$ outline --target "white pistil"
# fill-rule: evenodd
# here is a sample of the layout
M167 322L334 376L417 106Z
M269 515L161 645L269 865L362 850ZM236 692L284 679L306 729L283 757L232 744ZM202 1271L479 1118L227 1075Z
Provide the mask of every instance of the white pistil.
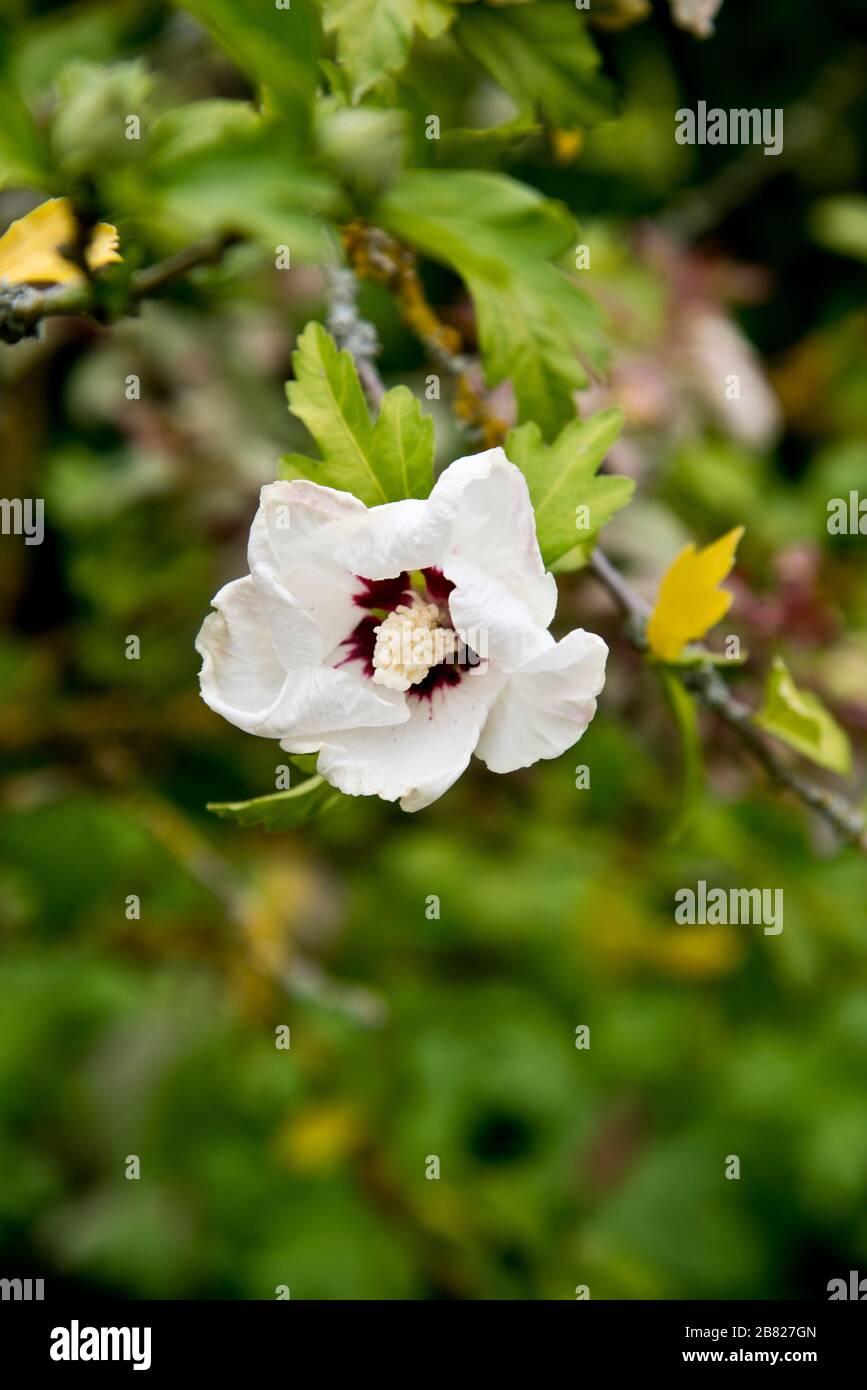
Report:
M454 657L457 647L455 631L441 626L439 606L425 602L414 593L411 604L401 604L375 629L376 641L372 658L374 669L373 682L404 693L425 678L433 667Z

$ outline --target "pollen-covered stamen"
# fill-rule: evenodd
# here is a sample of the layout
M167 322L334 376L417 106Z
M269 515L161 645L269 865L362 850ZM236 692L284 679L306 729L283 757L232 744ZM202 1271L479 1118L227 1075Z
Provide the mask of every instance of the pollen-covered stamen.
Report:
M372 660L374 669L373 682L403 693L426 679L431 669L455 658L458 642L456 632L441 625L442 610L438 604L426 602L413 592L409 603L398 605L375 630L376 639Z

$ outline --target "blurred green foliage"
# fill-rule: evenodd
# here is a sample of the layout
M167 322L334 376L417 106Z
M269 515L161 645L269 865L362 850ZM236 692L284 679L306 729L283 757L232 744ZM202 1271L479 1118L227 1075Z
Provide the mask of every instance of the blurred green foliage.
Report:
M746 524L730 625L751 653L737 687L757 707L773 654L783 652L799 686L818 690L856 745L853 787L863 787L867 692L867 576L863 537L827 534L827 499L867 485L867 279L859 201L867 156L867 96L856 0L725 6L709 43L673 29L661 6L636 27L593 29L564 68L518 71L509 57L523 27L556 24L552 0L503 8L469 4L451 36L437 0L354 54L367 4L331 5L322 41L312 1L292 0L307 37L288 66L267 5L151 0L12 0L2 18L2 223L65 191L119 226L125 259L116 279L212 231L240 230L248 239L109 330L87 320L55 320L41 338L0 349L2 493L46 498L46 543L0 542L0 745L5 771L0 830L0 1237L4 1270L133 1296L271 1298L279 1284L310 1298L571 1298L582 1283L597 1297L823 1297L827 1280L867 1261L867 860L832 844L798 806L768 790L717 726L703 722L708 781L678 839L677 743L657 677L627 647L591 578L561 578L561 622L604 631L613 649L600 715L572 754L504 779L475 766L439 804L414 817L377 802L343 800L330 815L278 836L216 820L204 806L270 791L280 750L225 725L198 700L193 640L215 590L240 572L258 487L275 476L279 456L311 447L283 394L297 335L325 310L326 220L374 211L421 250L430 300L475 343L472 295L491 385L518 372L496 399L512 422L535 420L550 443L570 412L573 389L610 367L584 400L626 414L616 469L637 480L635 500L610 524L611 549L649 594L679 545ZM786 107L784 155L673 143L673 108L698 102ZM785 931L673 925L673 892L697 881L784 889ZM428 367L385 290L365 285L361 308L378 326L386 380L421 390ZM148 138L137 159L115 159L104 115L132 102L147 116ZM574 217L593 257L578 286L549 264L573 239ZM445 401L432 403L440 464L467 447ZM748 409L732 412L718 389L721 368L740 372ZM485 27L510 25L503 63L485 57ZM292 246L292 271L274 270L274 245ZM725 1155L740 1155L741 1181L724 1180ZM429 112L442 119L442 141L423 139ZM147 385L136 402L123 395L130 373ZM142 1180L124 1178L128 1154L141 1156ZM141 637L141 660L125 659L127 635ZM428 1155L440 1157L440 1181L425 1179Z

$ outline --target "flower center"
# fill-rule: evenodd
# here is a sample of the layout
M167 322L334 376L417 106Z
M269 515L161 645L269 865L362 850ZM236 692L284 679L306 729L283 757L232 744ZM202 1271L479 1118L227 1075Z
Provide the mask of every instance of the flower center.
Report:
M409 603L399 604L374 631L376 638L372 658L373 682L402 693L424 681L433 667L454 659L457 649L457 637L453 629L442 626L440 605L425 600L413 591Z

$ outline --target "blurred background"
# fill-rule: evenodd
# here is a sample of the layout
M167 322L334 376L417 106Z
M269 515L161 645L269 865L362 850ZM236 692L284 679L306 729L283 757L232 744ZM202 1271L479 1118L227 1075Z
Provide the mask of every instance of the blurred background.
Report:
M827 1281L867 1263L867 859L837 846L800 806L770 790L717 723L705 725L707 784L679 838L678 743L658 680L624 641L609 599L582 573L562 580L558 624L601 630L613 648L601 710L582 743L558 761L499 779L477 764L442 801L413 817L377 801L345 801L325 819L280 836L216 821L204 805L271 791L280 750L228 726L200 702L193 641L217 587L240 573L259 486L274 477L277 457L307 443L283 396L296 333L325 310L323 273L313 262L286 273L242 246L221 264L109 329L79 318L52 319L40 339L0 347L2 495L45 498L45 543L0 542L0 754L0 1232L2 1273L133 1298L273 1298L426 1299L569 1299L583 1283L595 1298L824 1298ZM829 705L856 745L855 799L863 800L867 686L867 537L828 535L827 500L867 486L867 73L863 4L855 0L726 0L709 41L674 26L667 8L608 0L592 33L623 99L621 116L588 132L550 132L519 147L508 171L572 207L593 257L582 282L607 311L612 366L581 405L623 404L628 429L611 462L638 480L636 499L606 532L606 547L649 596L679 546L746 524L725 632L737 632L751 656L735 688L753 704L775 652ZM160 0L66 4L6 1L3 72L37 114L51 111L71 62L141 58L158 78L157 104L250 94L243 77L192 18ZM703 878L715 885L783 888L785 931L673 925L674 891ZM676 145L673 111L697 105L785 108L785 150ZM450 77L435 109L477 125L503 119L505 96L456 53L418 43L419 84L444 67ZM383 289L366 285L361 305L380 331L384 377L420 388L428 368ZM425 264L429 298L472 339L472 307L456 276ZM434 402L441 462L467 450L444 402ZM0 230L42 199L12 187L0 194ZM725 372L741 375L738 410L720 396ZM138 402L123 397L129 373L145 384ZM741 1157L741 1181L723 1177L728 1154ZM127 635L141 637L141 660L125 659ZM141 1180L125 1178L126 1156L140 1156ZM590 1026L590 1050L575 1049L577 1026ZM140 920L125 917L128 894L141 897ZM578 764L591 768L590 789L575 789ZM291 1030L291 1050L274 1047L280 1024ZM159 228L136 245L160 254Z

